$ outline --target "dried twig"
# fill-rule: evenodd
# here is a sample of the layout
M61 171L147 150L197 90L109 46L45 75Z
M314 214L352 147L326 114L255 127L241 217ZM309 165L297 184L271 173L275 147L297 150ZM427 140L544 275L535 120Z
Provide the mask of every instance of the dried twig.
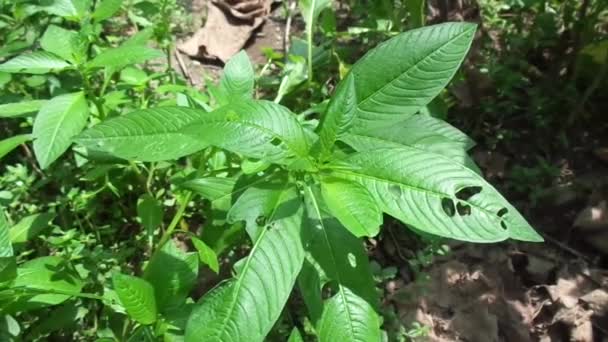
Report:
M177 61L179 65L182 72L187 79L190 85L193 86L195 85L189 70L185 64L181 56L180 52L176 49L175 48L174 52Z
M287 9L287 16L283 40L283 50L285 55L285 59L287 59L288 53L290 46L290 32L292 24L293 16L295 9L296 5L296 1L292 0L291 0Z

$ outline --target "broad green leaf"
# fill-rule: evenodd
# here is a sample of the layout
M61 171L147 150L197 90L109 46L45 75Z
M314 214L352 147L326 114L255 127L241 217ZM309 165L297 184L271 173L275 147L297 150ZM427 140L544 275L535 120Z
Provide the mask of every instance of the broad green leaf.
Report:
M128 275L117 273L112 278L114 289L127 313L131 318L139 323L146 325L154 323L157 318L157 309L154 288L150 283L143 279Z
M338 294L336 294L326 302L323 315L318 325L318 334L320 342L343 341L364 342L381 341L380 321L372 306L367 302L346 287L341 287Z
M457 162L464 164L471 169L480 174L481 172L475 163L467 153L467 149L473 146L473 142L463 133L446 123L434 118L423 115L414 115L405 120L394 123L388 126L381 126L369 129L364 132L358 133L348 133L340 139L345 142L358 151L363 151L386 147L394 147L409 146L436 153L441 154L452 159Z
M207 144L182 132L184 128L190 126L208 114L202 111L181 107L161 107L157 108L135 111L122 116L105 121L85 131L75 138L76 142L90 149L103 151L124 159L148 161L158 161L176 159L193 153L205 148Z
M28 216L22 219L16 224L10 228L9 233L12 244L16 247L19 247L40 234L43 230L47 228L50 222L54 218L54 214L48 213L41 213Z
M33 132L34 142L34 151L37 159L42 168L46 168L57 159L69 148L72 143L72 138L80 133L86 125L89 113L89 109L83 92L66 94L55 97L48 101L40 110L34 122Z
M342 82L343 85L338 88L332 99L320 124L319 141L321 152L321 157L323 158L329 155L335 142L348 131L355 117L357 101L354 80L354 76L350 73Z
M237 181L235 178L205 177L197 178L180 183L180 187L191 190L205 198L211 201L214 201L230 195L234 192Z
M71 67L71 64L70 64L61 58L53 54L42 51L37 51L31 53L23 54L13 58L0 65L0 72L15 73L43 74L51 72L60 71Z
M14 288L20 288L31 292L31 295L17 301L17 308L22 305L21 309L27 307L38 307L48 305L55 305L63 302L72 296L79 294L84 284L74 271L73 272L61 257L53 256L47 256L34 259L26 262L19 267L17 271L17 277L11 286Z
M142 63L148 60L156 58L163 57L163 53L161 51L142 45L126 45L124 44L115 48L110 48L103 51L87 64L87 68L112 68L117 70L130 65Z
M168 306L174 306L182 303L194 285L196 281L198 273L198 255L194 253L186 253L176 247L172 240L168 240L159 251L154 254L145 270L144 279L153 285L156 302L157 307L162 310Z
M80 313L82 315L83 308L78 306L76 301L69 301L54 309L44 316L40 318L28 333L26 338L29 340L35 340L41 337L41 335L46 335L52 332L67 328L74 327L78 322Z
M11 281L17 277L17 265L15 256L0 256L0 283L3 283Z
M395 217L418 230L445 237L474 242L496 242L510 238L526 241L543 241L540 237L512 205L507 202L498 192L479 175L462 164L439 154L412 147L403 147L397 148L383 148L355 153L344 160L351 168L340 166L334 170L333 175L358 182L367 188L383 211Z
M301 279L300 286L307 306L311 312L311 318L316 326L319 333L320 341L332 341L331 336L343 336L345 341L378 341L380 334L378 317L373 308L378 306L377 296L368 259L361 240L352 235L336 220L330 217L317 192L312 187L307 187L305 192L307 216L309 221L308 229L313 236L309 249L311 259L307 267L307 279ZM324 302L321 318L318 306L322 299L321 292L326 282L332 280L333 297ZM315 270L320 275L314 276ZM331 320L338 324L330 324Z
M143 226L146 230L148 236L152 236L155 230L161 225L163 218L163 210L161 205L156 198L148 194L144 194L138 201L137 206L137 212Z
M195 237L191 237L192 242L195 248L197 249L200 261L205 264L209 266L209 268L217 274L219 273L219 265L218 258L216 254L213 249L206 244L201 240Z
M185 129L184 132L201 141L242 155L246 157L266 160L271 162L287 164L293 161L295 157L306 158L308 154L308 143L304 130L293 113L283 106L267 101L237 101L224 106L213 112L206 115Z
M17 135L0 141L0 160L14 149L20 145L30 140L31 140L31 135L27 134L23 134L21 135Z
M8 118L21 117L38 111L48 100L27 100L14 103L0 104L0 118Z
M48 52L58 56L73 63L78 62L83 59L86 53L87 43L85 38L75 31L64 29L55 25L50 25L46 30L41 39L40 44L43 49Z
M330 213L335 217L353 234L358 237L372 237L378 234L382 220L382 213L374 201L374 199L368 191L362 186L351 181L346 181L338 179L326 178L322 178L321 185L322 195Z
M52 0L47 4L45 6L41 6L42 9L52 14L74 21L79 21L88 9L90 5L90 0Z
M350 72L354 78L357 105L352 129L357 132L363 132L374 126L396 122L414 114L438 95L454 75L468 51L475 32L475 25L468 23L446 23L413 30L401 34L379 45L370 51L354 65ZM351 87L346 83L342 82L338 87ZM336 90L337 94L342 90Z
M221 95L220 104L226 104L235 100L248 100L253 99L254 84L255 76L253 67L249 58L244 50L242 50L228 61L224 69L224 73L220 81L219 90Z
M111 18L121 7L123 0L103 0L99 1L92 16L97 22L105 20Z
M227 213L227 220L232 223L241 220L246 222L246 228L251 239L255 241L260 231L262 230L266 220L272 213L278 202L281 198L282 193L285 188L286 180L276 182L266 182L254 185L250 187L241 194Z
M185 341L262 341L278 319L289 296L304 259L303 243L301 239L302 207L295 188L291 188L286 191L267 227L256 240L248 257L242 262L234 279L227 282L203 296L192 313L187 326Z

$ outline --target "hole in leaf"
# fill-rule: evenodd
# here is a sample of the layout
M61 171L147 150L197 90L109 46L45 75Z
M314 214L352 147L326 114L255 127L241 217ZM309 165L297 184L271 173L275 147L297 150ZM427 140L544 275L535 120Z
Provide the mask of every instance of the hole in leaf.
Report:
M270 142L271 144L275 146L279 146L282 142L282 140L280 138L277 137L273 138Z
M261 215L263 216L258 216L255 220L255 221L258 226L262 226L265 225L266 220L265 216Z
M507 208L503 208L498 211L497 216L502 217L508 213L508 209Z
M352 253L348 253L347 256L349 264L352 268L356 268L357 266L357 261L355 255Z
M502 229L507 230L508 228L505 222L503 221L501 221L500 224L502 228Z
M454 202L452 199L448 198L443 198L441 202L442 208L446 215L450 216L448 217L452 217L455 215L455 211Z
M401 189L398 185L394 184L393 184L389 186L389 191L393 197L400 198L402 194L402 190Z
M460 189L456 194L455 193L456 198L465 201L469 200L470 198L479 193L482 191L482 187L478 186L471 186Z
M471 214L471 206L458 202L456 206L457 211L460 216L467 216Z

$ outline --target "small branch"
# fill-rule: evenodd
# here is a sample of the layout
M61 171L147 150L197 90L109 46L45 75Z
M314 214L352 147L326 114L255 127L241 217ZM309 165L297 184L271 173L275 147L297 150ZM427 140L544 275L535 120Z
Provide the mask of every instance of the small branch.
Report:
M289 49L290 47L290 33L292 24L293 16L293 12L295 11L296 3L294 0L290 1L289 6L287 9L287 16L283 40L283 49L285 57L285 62L287 62Z
M181 220L190 201L193 195L193 192L187 192L183 200L169 225L167 229L161 238L156 248L157 251L161 249L166 242L170 239L171 235Z
M180 53L176 48L174 52L175 57L182 72L187 79L189 84L193 87L195 85L189 70L183 60Z

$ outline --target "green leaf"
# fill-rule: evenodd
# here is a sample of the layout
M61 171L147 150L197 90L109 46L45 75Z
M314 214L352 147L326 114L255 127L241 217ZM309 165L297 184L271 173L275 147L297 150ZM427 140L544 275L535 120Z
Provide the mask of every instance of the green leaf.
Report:
M152 196L148 194L144 194L138 201L137 206L137 212L143 226L146 230L148 236L151 237L156 229L161 225L163 218L163 212L161 204Z
M46 168L57 159L69 148L72 143L72 138L80 133L86 125L89 113L89 109L83 92L74 93L61 95L53 98L44 105L40 110L34 122L33 130L34 144L34 151L37 159L42 168Z
M123 2L122 0L101 0L97 5L94 12L93 11L92 17L95 21L99 22L110 18L120 9Z
M38 214L30 215L20 220L17 224L10 228L9 233L11 241L15 248L20 247L32 239L40 234L43 230L47 228L50 222L54 218L54 214L50 213L40 213Z
M132 319L144 325L148 325L154 323L157 318L157 309L154 290L153 286L145 280L140 278L128 275L117 273L112 278L114 289L127 313Z
M339 293L327 301L323 314L318 326L318 334L320 342L343 341L359 341L363 342L376 341L381 341L380 324L380 320L371 305L346 287L342 287Z
M473 146L473 142L463 133L446 123L434 118L422 115L415 115L405 120L386 126L382 126L369 129L364 132L347 134L340 139L345 142L358 151L363 151L380 148L409 146L440 154L450 158L457 162L465 165L481 175L481 172L473 160L469 156L466 150Z
M235 189L236 182L235 178L204 177L203 177L197 178L180 183L180 187L191 190L205 198L211 201L214 201L231 195Z
M20 145L30 140L31 140L31 135L27 134L17 135L0 141L0 160L14 149Z
M445 23L413 30L401 34L379 45L370 51L354 65L350 72L353 76L357 105L352 129L356 132L363 132L371 127L388 124L404 119L418 111L440 93L458 69L469 48L475 32L475 25L468 23ZM338 87L351 87L348 83L342 82ZM337 89L337 94L343 90Z
M246 222L246 228L249 235L253 241L257 240L257 237L263 228L266 218L270 216L280 199L285 188L286 181L283 179L277 182L266 182L254 185L250 187L241 194L227 213L227 218L230 224L241 220Z
M246 157L260 159L272 162L287 164L293 162L294 157L306 158L308 154L308 143L304 130L293 113L284 107L269 101L240 101L231 103L203 116L200 120L186 128L184 132L204 143L210 144L242 155Z
M122 116L105 121L85 131L75 138L76 142L90 149L103 151L124 159L148 161L158 161L176 159L193 153L205 148L207 144L182 132L183 128L190 126L208 114L203 111L181 107L161 107L157 108L135 111Z
M296 327L294 327L291 332L287 342L304 342L304 341L298 328Z
M426 12L425 10L426 6L426 0L406 0L405 2L409 17L410 26L413 28L417 28L425 26Z
M224 283L201 298L191 315L187 327L185 341L263 341L279 316L289 296L304 259L304 252L301 237L302 208L296 189L292 187L287 190L270 220L269 226L260 234L247 258L241 263L235 279Z
M48 101L46 100L28 100L15 103L0 104L0 118L10 118L21 117L31 113L36 112Z
M298 4L304 20L308 28L309 27L313 27L316 21L323 10L331 7L332 0L299 0Z
M9 227L4 211L0 207L0 257L8 257L13 256L13 250L10 237L9 231Z
M194 253L186 253L174 245L173 240L169 240L159 251L154 254L145 270L144 279L153 285L156 302L157 307L162 310L169 306L174 306L182 303L194 285L196 281L198 273L198 255Z
M216 254L213 249L212 249L206 244L201 240L195 237L191 237L192 242L195 248L197 249L200 261L205 264L209 266L209 268L217 274L219 273L219 265L218 258Z
M53 256L47 256L34 259L24 263L17 269L17 277L11 286L14 288L21 288L30 291L31 295L18 301L17 307L22 306L20 309L27 307L36 307L59 304L73 296L79 294L84 284L74 271L72 271L61 257Z
M50 4L40 7L44 10L52 14L74 21L79 21L88 9L90 5L90 0L53 0Z
M322 196L331 214L335 217L353 234L358 237L372 237L378 234L382 220L382 213L374 201L374 199L368 191L362 186L351 181L346 181L338 179L327 178L323 178L321 184Z
M141 45L136 45L124 44L115 48L110 48L103 51L87 64L87 68L91 69L94 68L112 68L116 70L120 69L129 65L142 63L151 59L163 57L163 53L161 51Z
M474 242L491 242L500 241L510 238L526 241L542 241L541 237L537 234L516 209L511 205L489 184L479 175L462 164L439 154L412 147L404 147L397 148L383 148L355 153L344 160L348 167L341 165L333 171L334 176L350 179L364 185L375 199L382 210L418 230L445 237Z
M253 67L249 58L244 50L242 50L228 61L225 66L223 75L220 81L219 89L221 94L220 104L223 105L236 100L249 100L253 99L254 85L255 76Z
M379 320L373 308L379 306L373 278L366 253L360 240L348 232L339 222L328 215L327 211L315 190L309 186L305 192L307 214L312 242L309 247L309 251L311 259L307 268L307 278L300 282L300 288L303 292L307 307L311 310L311 317L319 332L320 341L334 341L331 336L344 336L343 341L378 341L380 335ZM319 304L321 300L322 290L328 280L334 281L333 291L334 296L323 304L323 315L319 317ZM317 267L318 276L313 276ZM332 325L331 321L340 322Z
M78 62L83 59L86 53L86 49L88 45L85 38L75 31L64 29L55 25L50 25L45 32L40 40L40 44L43 49L48 52L58 56L73 63Z
M0 72L15 73L44 74L63 70L72 67L69 63L54 54L42 51L34 52L17 56L0 65Z
M319 142L321 150L321 158L329 156L335 142L343 136L350 128L355 116L357 103L354 76L350 73L342 82L343 85L339 87L334 95L320 124L319 138Z

